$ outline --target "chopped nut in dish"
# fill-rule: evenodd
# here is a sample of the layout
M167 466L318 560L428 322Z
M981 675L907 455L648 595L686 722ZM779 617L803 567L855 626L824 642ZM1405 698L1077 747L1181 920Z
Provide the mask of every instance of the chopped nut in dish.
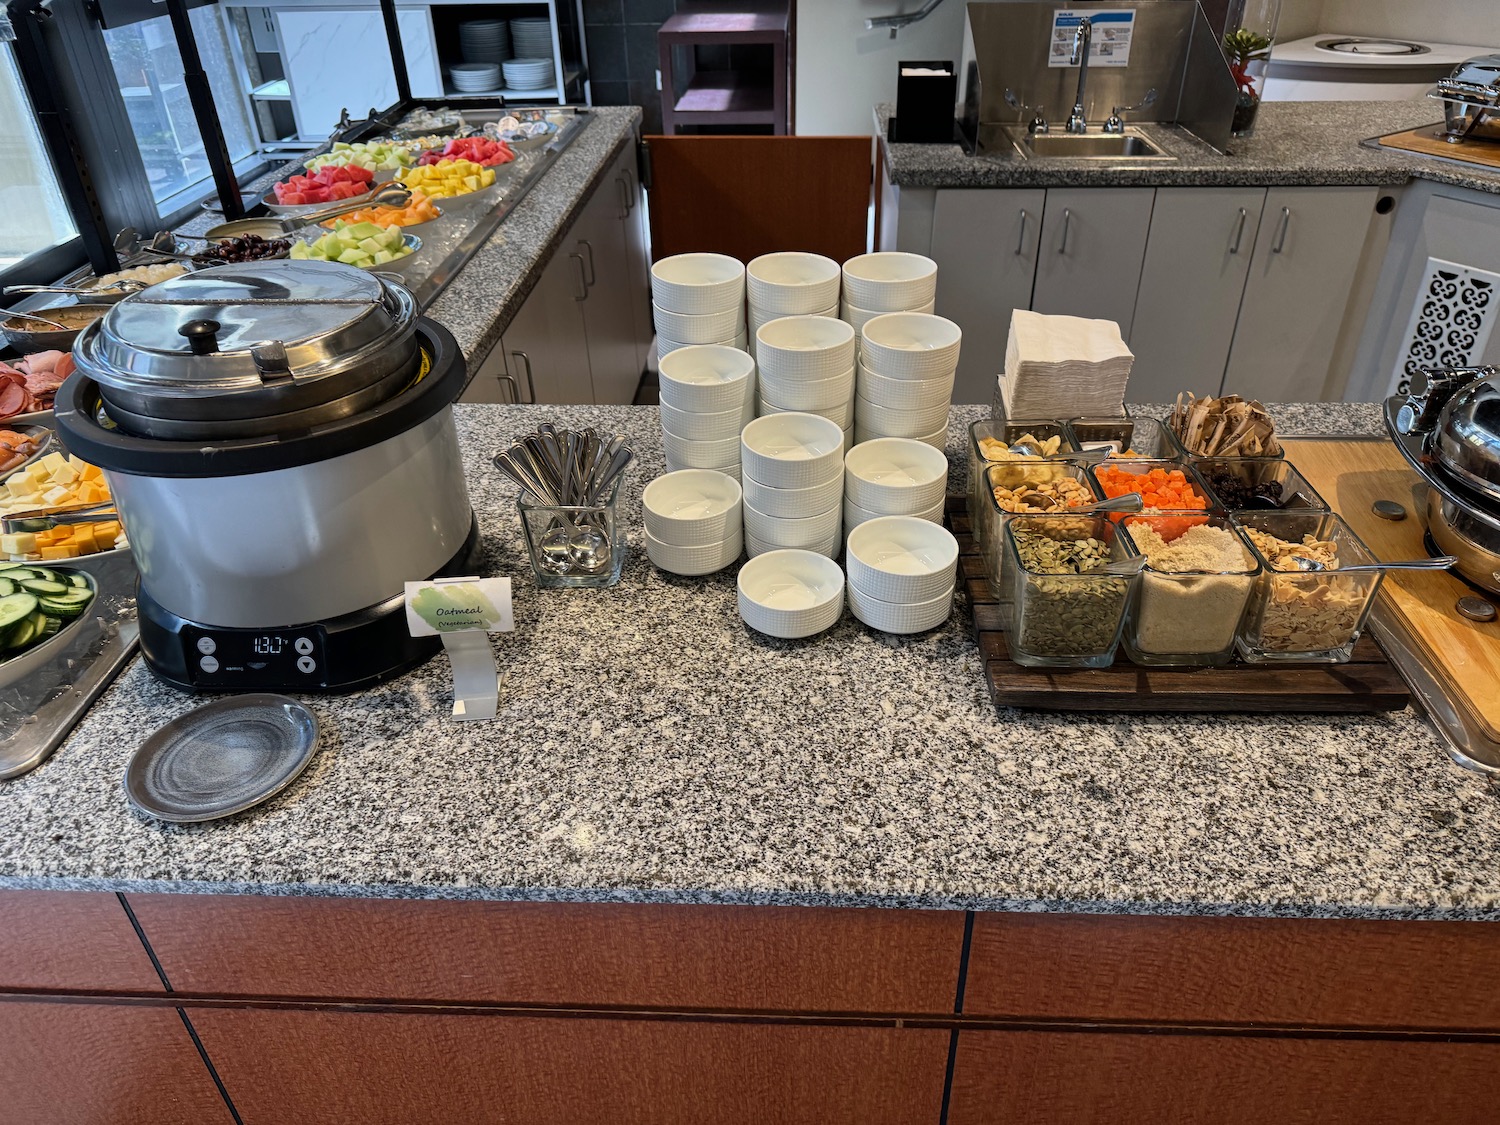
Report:
M1093 495L1083 483L1068 475L1058 479L1031 483L1017 483L1015 487L995 487L993 491L997 505L1002 511L1013 513L1036 513L1068 508L1089 506L1096 502Z
M1027 460L1032 461L1041 460L1039 456L1032 454L1011 452L1011 445L1028 443L1041 449L1044 456L1053 456L1059 452L1062 438L1057 435L1044 439L1028 433L1016 439L1015 443L1009 443L993 438L982 438L979 442L980 451L987 461Z
M1255 647L1268 652L1321 652L1350 644L1358 628L1372 588L1369 574L1338 575L1337 542L1306 535L1300 544L1287 541L1252 527L1244 529L1252 542L1278 574L1266 578L1269 588L1265 595ZM1323 572L1301 572L1294 560L1299 557L1315 560L1326 568Z
M1320 540L1310 534L1304 536L1300 543L1288 542L1255 527L1245 527L1245 531L1252 543L1277 571L1299 571L1295 558L1299 557L1309 559L1330 570L1338 569L1337 544L1332 540Z

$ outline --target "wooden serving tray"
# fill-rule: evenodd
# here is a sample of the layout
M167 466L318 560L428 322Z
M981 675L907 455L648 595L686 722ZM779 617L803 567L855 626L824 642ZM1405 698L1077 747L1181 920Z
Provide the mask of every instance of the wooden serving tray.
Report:
M1351 662L1342 665L1232 664L1220 668L1173 669L1137 666L1120 651L1113 666L1105 669L1043 669L1022 667L1011 660L1000 608L994 598L972 536L965 496L948 496L944 518L960 544L959 577L966 591L991 696L997 706L1068 712L1242 712L1363 713L1401 710L1411 702L1406 683L1368 634L1357 643Z
M1455 143L1444 139L1444 126L1438 123L1379 137L1378 141L1381 146L1500 170L1500 142L1483 139Z

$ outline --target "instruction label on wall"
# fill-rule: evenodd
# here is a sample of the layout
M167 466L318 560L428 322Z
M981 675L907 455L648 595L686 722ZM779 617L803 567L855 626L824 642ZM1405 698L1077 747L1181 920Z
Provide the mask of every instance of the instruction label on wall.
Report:
M1092 31L1089 58L1089 66L1110 67L1128 67L1136 13L1134 9L1055 9L1048 66L1054 68L1073 66L1070 61L1080 21L1086 17L1091 21Z

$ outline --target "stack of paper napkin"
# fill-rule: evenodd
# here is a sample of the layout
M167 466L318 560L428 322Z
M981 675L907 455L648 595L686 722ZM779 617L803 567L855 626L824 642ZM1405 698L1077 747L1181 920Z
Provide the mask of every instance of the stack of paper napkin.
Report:
M1109 417L1123 415L1126 386L1134 359L1115 322L1066 316L1044 315L1019 309L1012 312L1005 365L1000 385L1008 418Z

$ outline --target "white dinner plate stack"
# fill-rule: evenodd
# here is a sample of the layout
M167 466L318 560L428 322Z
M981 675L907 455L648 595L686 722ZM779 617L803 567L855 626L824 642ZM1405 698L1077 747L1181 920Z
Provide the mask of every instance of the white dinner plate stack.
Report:
M722 345L686 345L664 356L659 365L661 422L668 472L697 467L716 471L739 480L741 476L740 432L755 415L755 362L746 352Z
M511 57L510 29L507 21L499 19L461 21L458 28L460 48L464 63L502 63Z
M942 522L949 466L945 453L922 441L902 438L879 438L855 446L847 452L845 463L845 491L843 517L845 535L864 522L884 516L914 516L938 524Z
M818 315L780 317L761 326L756 336L760 375L756 413L766 415L790 411L813 413L831 420L845 433L846 446L852 436L856 341L852 328L843 321Z
M844 263L840 317L852 325L858 334L866 322L876 316L892 312L932 313L934 309L937 267L934 261L924 256L902 252L877 252L852 258Z
M741 436L744 498L743 512L745 547L751 558L782 548L808 550L835 560L842 546L841 525L844 476L844 435L838 426L820 415L785 411L757 418L745 427Z
M450 69L451 80L454 87L459 93L486 93L498 90L501 86L502 64L496 63L476 63L466 62L453 64Z
M961 341L960 327L945 318L923 313L885 313L868 320L861 330L855 404L855 444L882 437L916 438L943 450L946 446L948 417Z
M777 252L752 259L747 268L747 289L750 311L751 354L756 352L755 336L759 328L779 317L813 315L838 318L841 271L837 263L824 256L802 252Z
M734 478L711 470L689 469L670 472L652 481L643 491L644 537L648 556L659 569L681 575L696 576L718 572L735 561L743 550L741 486Z
M744 314L745 268L739 260L725 255L706 253L690 253L663 258L652 266L652 298L659 360L685 345L716 344L745 350L747 342Z
M940 525L914 516L884 516L862 523L849 534L846 547L847 596L853 615L870 627L889 633L908 634L931 630L946 621L952 609L959 549L955 537Z
M551 23L546 17L517 17L509 21L510 36L515 55L519 58L545 60L550 65L553 60Z
M506 87L511 90L524 91L544 89L555 85L555 69L551 58L516 57L501 63Z

